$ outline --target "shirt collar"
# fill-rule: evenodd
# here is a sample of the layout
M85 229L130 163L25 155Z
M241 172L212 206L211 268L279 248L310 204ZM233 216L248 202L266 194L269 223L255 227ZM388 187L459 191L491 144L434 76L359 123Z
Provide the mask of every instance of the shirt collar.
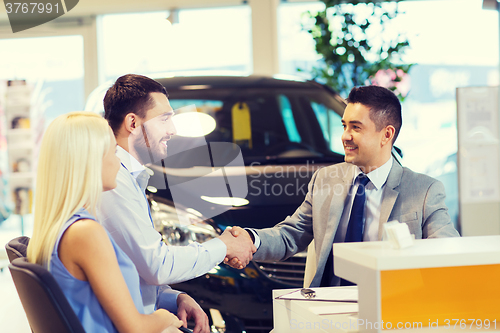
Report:
M386 183L388 176L392 168L393 162L393 157L391 156L387 162L380 167L367 174L367 176L371 182L375 187L378 190ZM356 176L363 172L360 170L358 166L358 172Z
M117 155L126 169L136 178L141 172L145 170L145 167L138 161L128 152L120 146L118 146L116 155Z

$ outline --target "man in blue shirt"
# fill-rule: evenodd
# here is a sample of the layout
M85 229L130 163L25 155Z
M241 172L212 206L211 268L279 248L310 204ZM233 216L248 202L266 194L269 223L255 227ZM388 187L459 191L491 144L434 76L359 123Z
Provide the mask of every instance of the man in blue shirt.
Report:
M243 267L250 261L256 249L252 242L243 237L234 238L228 230L217 238L208 241L202 244L194 243L187 246L168 246L162 242L161 235L154 229L145 192L149 177L143 164L167 157L167 143L176 132L172 119L174 112L168 100L168 94L161 84L144 76L130 74L120 77L107 92L104 99L105 116L115 135L118 146L116 154L121 159L121 167L117 177L117 186L114 190L103 193L98 206L97 215L99 221L110 233L114 240L133 261L139 272L143 302L147 313L153 312L156 307L161 306L172 312L177 312L178 317L186 323L186 319L191 318L196 321L195 332L209 333L208 317L197 303L186 294L170 289L167 285L184 281L197 277L207 272L224 260L224 258L233 259Z

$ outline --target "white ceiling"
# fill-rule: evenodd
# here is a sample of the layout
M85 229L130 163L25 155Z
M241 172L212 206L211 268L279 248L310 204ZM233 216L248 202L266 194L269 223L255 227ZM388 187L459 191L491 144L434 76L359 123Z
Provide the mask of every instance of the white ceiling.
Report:
M135 12L142 12L163 10L167 10L177 8L214 7L223 6L230 6L242 4L242 0L145 0L141 1L135 0L80 0L76 7L68 13L72 16L82 16L112 13Z
M142 12L164 10L176 8L218 7L240 5L246 2L265 2L271 0L250 0L246 1L242 0L145 0L141 1L135 0L79 0L79 4L69 13L73 16L81 16L102 14L130 12ZM288 2L301 2L316 1L318 0L285 0ZM381 0L372 0L376 2Z
M67 17L80 17L113 13L140 12L146 12L185 8L219 7L232 6L236 6L245 3L271 1L269 0L250 0L246 1L242 0L141 0L79 0L75 8L65 15ZM0 24L8 24L8 19L4 5L0 5ZM316 1L318 0L285 0L288 2L301 2ZM487 1L496 1L494 0L484 0ZM374 1L381 1L379 0L371 0Z
M67 17L81 17L102 14L133 12L144 12L166 10L178 8L222 7L227 6L233 6L242 4L243 0L79 0L75 8L65 15ZM4 4L0 4L0 22L8 22L8 18ZM267 0L249 0L252 1L269 1Z

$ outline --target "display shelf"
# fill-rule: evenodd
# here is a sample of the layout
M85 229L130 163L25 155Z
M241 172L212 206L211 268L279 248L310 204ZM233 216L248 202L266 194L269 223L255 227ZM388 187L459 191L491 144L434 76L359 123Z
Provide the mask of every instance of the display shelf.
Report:
M8 155L12 154L12 150L14 152L24 150L32 150L33 148L33 144L30 142L13 142L11 145L9 142L9 150L11 150Z
M14 142L9 142L9 150L8 152L11 163L15 163L19 158L25 158L31 161L31 157L33 148L33 146L32 142L28 141L12 141ZM16 172L19 170L13 170L16 168L12 167L11 166L11 170L12 172Z
M7 85L5 89L5 99L4 108L7 144L8 168L8 175L11 198L15 205L14 213L22 215L31 213L31 206L34 181L34 150L35 144L33 132L33 125L32 116L33 112L32 101L32 94L33 88L23 80L18 80L14 81L7 81Z
M8 137L25 136L31 136L32 134L32 130L29 128L25 129L8 129L7 128L6 133Z
M18 180L23 180L27 179L29 180L33 178L33 172L11 172L10 175L10 179L13 183L14 182Z
M7 176L8 178L8 164L7 141L7 128L6 119L4 111L5 107L5 96L6 84L4 81L0 81L0 223L7 219L10 215L12 209L12 205L9 199L9 190Z
M6 107L12 110L16 108L28 108L28 113L31 105L31 99L32 91L31 87L27 85L25 80L7 80L6 102L5 103Z

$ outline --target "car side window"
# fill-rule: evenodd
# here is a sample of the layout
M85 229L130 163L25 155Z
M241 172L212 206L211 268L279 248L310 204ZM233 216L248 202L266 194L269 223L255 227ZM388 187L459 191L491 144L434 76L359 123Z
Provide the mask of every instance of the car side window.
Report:
M311 100L310 103L322 130L324 138L329 143L329 147L332 151L340 154L344 153L341 137L343 133L343 127L341 121L341 116L334 111L328 108L324 104L317 103Z
M290 142L301 142L302 140L297 128L297 126L293 114L290 102L287 97L283 95L278 95L278 99L280 110L288 137Z

